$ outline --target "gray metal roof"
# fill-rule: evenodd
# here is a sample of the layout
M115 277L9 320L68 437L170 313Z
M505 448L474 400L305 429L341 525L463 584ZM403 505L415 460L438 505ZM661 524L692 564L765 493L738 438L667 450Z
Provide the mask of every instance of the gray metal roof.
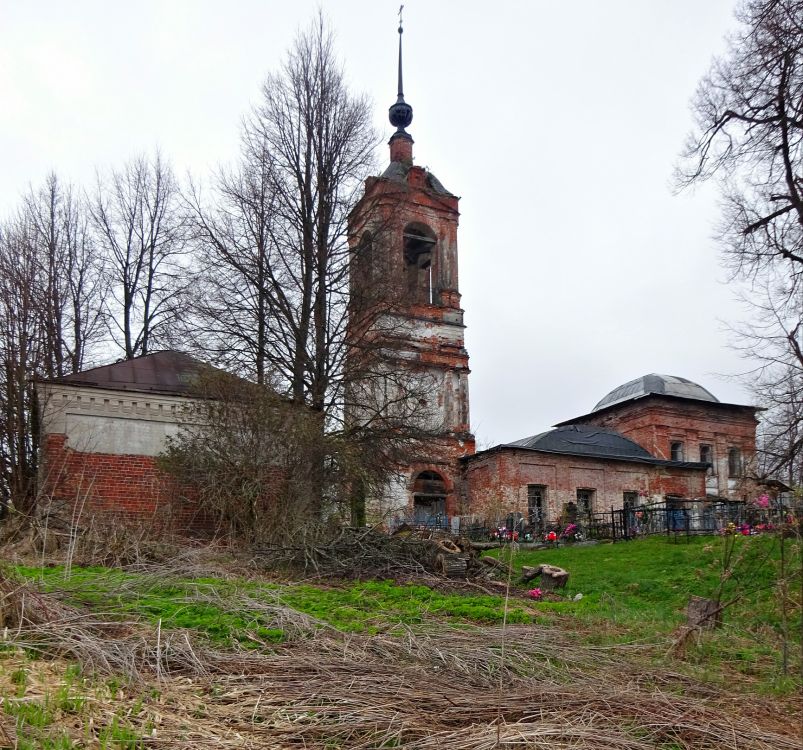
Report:
M592 413L615 404L653 394L719 403L718 399L706 389L690 380L676 376L665 375L652 373L648 374L619 386L611 391L592 408Z
M192 357L178 351L166 350L94 368L48 381L79 386L171 395L188 395L196 383L200 373L209 366Z
M633 459L639 461L655 461L654 457L641 446L617 432L590 425L567 425L507 444L501 447L523 448L554 453L561 453L599 458Z
M656 458L640 445L617 432L592 425L574 424L558 425L555 429L506 444L501 444L487 450L463 457L461 461L469 462L489 453L512 449L585 457L592 459L614 460L684 469L704 470L708 468L708 464L699 462L675 461Z

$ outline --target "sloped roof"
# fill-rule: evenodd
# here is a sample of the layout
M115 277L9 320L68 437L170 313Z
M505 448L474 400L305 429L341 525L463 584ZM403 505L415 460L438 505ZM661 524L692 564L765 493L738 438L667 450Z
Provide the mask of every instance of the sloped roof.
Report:
M515 447L557 453L597 457L635 458L641 460L654 458L641 446L617 432L593 426L583 425L569 425L560 427L507 444L503 447Z
M591 413L598 411L612 405L652 394L670 396L710 402L719 403L718 399L706 389L697 383L681 377L651 373L625 383L612 390L595 405Z
M411 165L398 161L392 161L382 174L381 178L403 183L407 183L407 178ZM426 170L426 177L427 187L437 194L454 196L438 179L432 172Z
M463 460L470 460L485 453L509 449L517 449L548 453L633 462L672 467L698 469L702 470L708 468L706 463L673 461L656 458L640 445L617 432L592 425L569 424L509 443L498 445L488 451L482 451L467 457Z
M201 372L210 366L186 354L171 350L164 350L131 359L93 368L77 373L58 378L51 379L45 382L128 391L169 395L189 395Z

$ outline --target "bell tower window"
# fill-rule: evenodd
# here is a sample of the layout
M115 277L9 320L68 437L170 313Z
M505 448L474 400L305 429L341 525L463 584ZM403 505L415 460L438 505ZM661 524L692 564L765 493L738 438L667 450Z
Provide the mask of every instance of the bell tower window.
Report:
M407 297L410 304L434 304L433 273L433 258L437 243L434 233L425 225L414 223L406 226L403 233L404 247L404 262Z
M367 283L371 283L374 279L375 273L375 264L373 240L371 233L366 231L360 239L358 247L356 260L361 280Z

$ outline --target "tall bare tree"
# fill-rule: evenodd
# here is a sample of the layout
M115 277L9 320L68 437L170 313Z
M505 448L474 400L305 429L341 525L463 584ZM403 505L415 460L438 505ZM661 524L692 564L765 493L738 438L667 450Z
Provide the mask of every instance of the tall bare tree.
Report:
M85 208L71 187L63 185L53 173L39 189L29 191L15 217L0 228L0 412L0 491L5 507L11 501L18 510L28 511L35 501L39 428L35 381L42 377L57 377L80 369L104 333L102 311L104 290L101 264L88 234Z
M72 186L63 184L53 172L39 190L30 190L24 201L24 216L30 227L31 250L38 259L39 271L37 288L41 307L43 334L43 375L49 378L79 371L84 365L85 359L102 340L105 333L104 306L107 298L103 262L88 228L88 216L84 203Z
M683 187L714 177L719 181L725 207L720 231L725 257L735 276L750 283L747 301L753 309L752 321L742 328L742 347L758 363L752 377L758 394L774 411L769 421L774 435L803 435L800 409L793 408L803 373L803 188L803 0L746 0L736 13L740 26L730 39L727 54L714 62L708 75L702 79L692 106L698 125L690 137L678 178ZM790 440L775 441L771 459L765 462L765 470L773 474L801 461L803 441L795 436ZM781 443L787 446L778 454Z
M240 163L234 171L221 170L216 177L211 206L204 204L198 187L192 185L188 200L191 205L199 268L193 303L199 323L193 336L204 353L218 364L253 379L259 384L269 383L276 359L277 340L283 339L273 312L284 290L276 277L284 267L273 240L276 200L272 173L273 159L264 141L244 133Z
M150 159L141 156L104 178L100 178L91 202L91 213L95 238L106 259L106 270L110 291L107 312L111 336L127 358L146 354L154 348L169 344L186 309L185 297L189 282L186 264L186 221L179 198L179 190L171 169L158 152Z
M279 74L269 76L264 84L262 100L244 124L248 140L262 144L273 160L270 171L274 219L269 232L274 256L270 286L271 364L287 383L293 400L325 413L341 396L338 379L344 361L348 295L348 270L347 217L365 177L371 172L376 136L371 125L371 110L367 99L351 94L334 51L332 34L320 13L311 26L297 37Z
M296 39L279 73L267 77L260 102L244 121L240 164L234 170L220 172L208 200L196 186L188 197L203 271L196 298L203 343L213 359L263 383L269 382L298 405L305 405L316 417L321 443L338 448L318 466L319 483L308 486L322 508L333 463L340 467L334 476L363 496L407 460L405 453L428 432L422 378L403 366L395 367L386 345L402 322L391 314L401 299L382 265L382 254L371 252L383 244L385 232L400 231L396 216L376 214L370 228L373 239L349 251L347 218L375 164L373 154L377 142L368 101L349 92L325 20L320 16ZM351 284L350 273L370 274L370 283ZM355 521L365 518L360 502L355 503Z
M23 512L33 506L37 465L38 420L33 378L41 371L42 355L42 308L38 293L39 261L35 251L35 240L29 223L21 216L0 228L0 494L3 513L10 502Z

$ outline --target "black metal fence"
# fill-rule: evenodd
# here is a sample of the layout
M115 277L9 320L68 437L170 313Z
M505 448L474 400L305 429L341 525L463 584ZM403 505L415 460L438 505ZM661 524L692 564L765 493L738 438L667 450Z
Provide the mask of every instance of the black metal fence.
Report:
M519 513L509 515L495 525L481 519L465 517L458 518L440 514L427 517L396 517L390 524L391 529L396 530L402 525L416 529L449 531L460 534L473 541L527 542L604 540L623 541L658 534L676 538L723 533L727 531L746 533L766 530L785 522L791 511L781 507L758 508L754 503L736 502L714 502L699 500L669 499L664 501L602 512L579 514L572 522L534 527Z
M747 533L768 529L784 522L790 512L783 508L758 508L753 503L737 502L711 502L699 500L671 499L666 501L591 514L583 525L586 538L593 539L627 540L643 536L662 534L669 536L711 535L728 531Z

